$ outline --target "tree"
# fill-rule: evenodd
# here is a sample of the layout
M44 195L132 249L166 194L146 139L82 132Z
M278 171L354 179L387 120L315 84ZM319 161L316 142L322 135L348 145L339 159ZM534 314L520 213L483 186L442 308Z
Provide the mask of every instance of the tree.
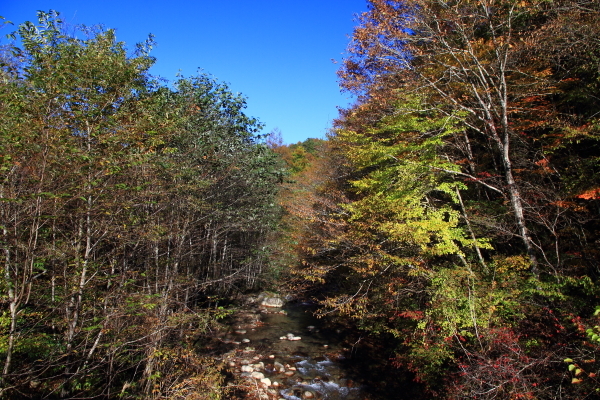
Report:
M587 238L597 237L598 220L589 209L597 198L596 157L597 110L595 99L584 104L585 96L595 97L599 50L593 19L598 17L598 2L582 1L401 1L373 0L361 18L350 43L348 56L339 74L342 86L359 96L358 103L341 113L335 137L350 168L339 187L350 187L343 232L334 246L345 250L348 269L341 274L347 283L326 301L327 305L368 321L358 325L370 332L391 332L406 339L398 346L398 365L407 366L434 391L450 388L440 379L461 370L450 378L456 384L450 396L470 398L490 396L550 396L565 391L549 362L560 351L549 338L565 341L572 333L562 325L569 315L585 312L594 296L598 262ZM394 275L390 254L421 261L420 280L411 275ZM448 131L432 142L430 127L445 120ZM446 254L436 254L428 245L409 247L404 241L423 244L431 238L432 246L451 250ZM541 378L551 376L554 382L540 389ZM401 125L419 127L412 132L392 129ZM490 372L493 365L501 365L502 373L493 377ZM436 219L432 210L445 210L445 219ZM578 339L574 348L581 349L586 345ZM511 375L510 385L498 377ZM427 233L419 237L417 226ZM321 260L324 270L331 264Z
M340 73L344 87L364 94L367 104L376 104L393 97L394 88L403 86L430 93L429 105L448 114L461 110L466 130L454 139L454 145L460 150L455 159L465 158L471 182L486 183L479 175L502 176L503 180L494 182L491 194L508 199L517 229L515 235L520 238L532 262L533 271L539 275L538 260L540 253L546 265L553 269L557 266L547 258L542 237L535 242L531 234L532 224L548 225L535 220L538 206L532 196L541 188L532 189L518 175L546 162L538 143L551 128L547 122L559 116L551 103L557 98L556 86L565 87L573 76L574 67L568 74L560 57L554 57L558 50L549 32L555 35L561 30L576 43L584 36L594 44L592 31L586 21L597 13L596 5L590 1L538 2L496 2L474 1L441 2L428 0L408 2L370 1L370 10L361 16L361 25L357 27L349 49L350 53ZM568 14L571 21L580 20L585 28L568 28L565 18ZM595 62L590 58L588 63L579 64L586 70ZM489 173L484 163L498 163ZM478 148L486 149L491 153L484 158ZM577 45L571 49L575 52L583 52L583 46ZM587 46L586 51L596 52L598 47ZM562 60L575 61L574 57L566 56ZM525 54L540 55L529 59Z
M176 395L180 376L187 382L219 383L220 368L207 362L193 349L195 340L228 313L220 307L202 308L212 296L223 296L257 286L268 257L267 240L278 216L275 198L281 173L275 154L257 137L262 124L245 114L246 98L232 93L227 86L206 75L181 80L172 88L162 86L149 77L151 38L130 55L111 30L83 27L69 35L57 12L39 13L39 24L25 23L17 31L23 47L10 47L16 58L3 58L0 88L0 219L2 251L0 354L2 361L2 396L97 397L135 396L154 397ZM163 354L174 356L173 363L164 362ZM194 361L188 367L178 357Z

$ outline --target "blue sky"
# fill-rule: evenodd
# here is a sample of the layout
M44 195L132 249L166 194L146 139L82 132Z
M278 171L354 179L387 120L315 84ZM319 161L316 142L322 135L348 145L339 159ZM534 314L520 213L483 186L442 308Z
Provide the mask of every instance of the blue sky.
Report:
M331 60L341 61L354 26L356 15L366 10L366 0L198 0L194 1L120 0L91 1L59 0L0 0L0 14L17 25L27 20L36 21L36 10L58 10L66 23L91 25L100 24L116 30L118 40L126 42L129 49L152 33L158 44L151 54L158 59L151 72L174 82L178 72L185 76L193 76L200 69L229 84L232 91L244 94L248 99L247 114L257 118L266 125L264 134L276 128L281 130L285 143L293 143L312 137L323 137L337 114L337 106L347 106L351 100L349 94L340 92L335 73L338 67ZM15 27L3 28L1 35L7 33Z

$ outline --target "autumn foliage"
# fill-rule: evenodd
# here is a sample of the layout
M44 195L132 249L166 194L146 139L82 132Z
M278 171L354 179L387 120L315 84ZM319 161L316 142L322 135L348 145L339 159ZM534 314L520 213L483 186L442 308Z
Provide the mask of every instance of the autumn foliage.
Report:
M313 283L325 315L334 315L351 326L396 347L391 361L400 376L410 371L428 394L452 398L579 398L596 395L598 334L593 313L598 300L599 255L596 246L599 236L598 201L599 64L599 3L585 0L544 1L422 0L403 1L369 0L369 10L360 15L339 75L342 87L356 95L356 104L342 111L329 141L328 153L335 172L318 189L312 217L319 215L321 223L314 222L304 235L312 251L303 253L297 272Z

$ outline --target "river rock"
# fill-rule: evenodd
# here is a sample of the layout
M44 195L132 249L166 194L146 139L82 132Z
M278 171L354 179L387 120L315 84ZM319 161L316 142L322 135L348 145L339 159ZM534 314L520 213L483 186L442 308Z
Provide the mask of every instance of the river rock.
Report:
M250 341L250 339L244 338L243 340L242 338L242 343L249 343Z
M301 337L295 335L291 333L288 333L285 337L281 337L279 338L283 340L286 339L290 341L296 341L301 340Z
M303 398L308 399L312 399L314 398L314 394L313 393L309 391L305 391L303 397Z
M273 365L275 370L281 373L285 372L285 368L282 364L278 362L274 362L274 364Z
M259 380L263 379L265 378L263 373L254 371L256 372L254 372L251 373L252 378Z
M288 371L283 374L289 377L293 376L296 373L293 371Z
M239 329L234 331L236 332L234 333L242 335L247 333L248 332L244 329Z
M278 308L282 307L284 305L284 301L281 297L275 296L272 297L268 296L262 300L261 305L265 307L269 307Z
M272 384L270 379L268 378L263 378L260 380L265 386L270 387L271 385Z
M241 367L241 371L244 372L254 372L254 368L252 366L248 365L242 365Z

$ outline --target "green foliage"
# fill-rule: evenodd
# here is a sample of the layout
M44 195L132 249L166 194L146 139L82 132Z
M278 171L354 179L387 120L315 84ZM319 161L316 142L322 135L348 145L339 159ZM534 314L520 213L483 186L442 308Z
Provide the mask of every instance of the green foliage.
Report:
M465 187L443 171L456 171L458 167L439 156L436 152L442 145L445 137L456 131L457 119L439 116L424 112L401 113L382 122L380 127L366 133L343 131L338 132L336 139L342 141L346 147L346 156L360 178L350 182L360 198L344 207L350 214L350 221L358 224L369 222L364 228L377 236L382 235L404 249L403 254L407 256L415 251L426 256L463 255L461 248L472 246L459 224L460 216L453 203L457 203L456 190ZM421 105L417 100L402 105L409 109L419 109ZM489 247L484 240L478 240L478 246ZM445 204L439 200L446 200Z
M180 79L172 88L164 86L150 77L152 36L130 54L112 30L95 27L68 28L53 11L39 13L38 23L24 23L18 29L21 48L13 47L14 60L3 53L0 80L0 217L1 276L0 359L2 366L0 397L21 393L26 396L161 398L224 398L219 387L223 382L221 367L202 357L191 345L198 334L205 334L232 311L224 306L203 310L201 297L217 294L226 299L232 292L257 287L269 258L268 238L280 215L275 199L283 171L275 153L259 140L260 122L245 114L246 99L208 75ZM205 385L206 391L191 389Z

